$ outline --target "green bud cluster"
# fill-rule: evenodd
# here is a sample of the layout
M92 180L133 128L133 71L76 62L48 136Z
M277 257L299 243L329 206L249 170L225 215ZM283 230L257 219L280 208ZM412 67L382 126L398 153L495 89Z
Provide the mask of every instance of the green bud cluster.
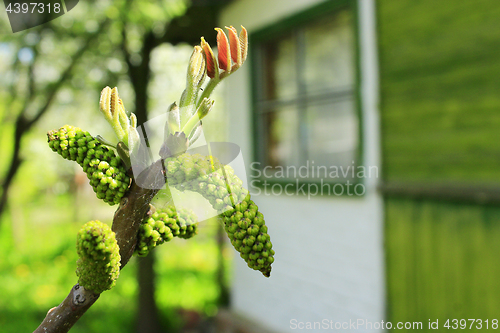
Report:
M191 155L184 154L164 160L168 184L180 190L189 190L197 192L207 199L223 218L225 229L232 244L251 269L261 271L266 277L270 277L271 265L274 261L274 252L267 227L262 213L258 211L257 205L251 200L248 190L244 189L242 182L234 173L233 169L228 166L224 166L215 158L198 154Z
M86 289L90 290L96 293L100 293L113 287L120 271L120 259L119 248L115 237L115 233L105 224L99 221L90 221L83 226L78 233L77 238L77 251L79 258L77 262L77 266L76 273L79 278L78 283Z
M138 240L135 252L140 256L145 256L155 247L171 240L175 237L178 237L188 239L197 234L197 228L198 226L196 213L188 209L177 209L173 206L168 206L167 208L155 211L150 217L145 219L141 225L138 234Z
M76 161L84 170L97 197L102 200L111 205L118 204L128 188L130 180L126 174L126 170L119 157L115 155L114 151L110 149L94 138L88 133L76 127L65 125L58 130L48 131L48 139L49 147L66 159Z

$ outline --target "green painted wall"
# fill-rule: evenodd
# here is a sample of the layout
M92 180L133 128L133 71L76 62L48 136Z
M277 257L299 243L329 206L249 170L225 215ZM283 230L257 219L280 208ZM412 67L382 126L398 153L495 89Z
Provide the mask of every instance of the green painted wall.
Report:
M500 183L500 2L496 0L378 0L379 47L380 65L383 162L384 179L388 181L463 182Z
M499 263L500 249L500 211L497 207L474 205L459 205L448 203L407 199L388 199L386 203L387 229L386 227L388 300L387 319L394 323L398 321L421 321L427 330L428 320L440 319L440 331L445 331L442 326L447 319L490 319L500 319L500 267Z
M383 180L389 182L412 182L428 184L446 183L459 184L471 183L500 186L500 1L494 0L377 0L381 90ZM476 205L385 196L386 226L388 321L422 321L426 329L429 320L439 319L441 326L447 318L464 318L499 319L500 307L500 208L496 206Z

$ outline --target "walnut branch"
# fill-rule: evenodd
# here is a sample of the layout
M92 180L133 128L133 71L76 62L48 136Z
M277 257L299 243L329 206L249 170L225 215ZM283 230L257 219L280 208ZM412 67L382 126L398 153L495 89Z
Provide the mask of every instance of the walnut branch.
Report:
M137 239L137 234L142 221L149 210L149 205L151 201L157 193L158 189L147 189L139 187L134 180L128 194L124 197L115 213L112 226L112 230L115 232L118 245L120 249L121 263L121 269L127 264L134 252ZM139 176L142 184L165 184L165 176L163 170L163 165L162 160L158 160ZM159 186L149 186L153 188L157 188ZM143 174L145 178L142 178Z
M158 191L157 186L151 186L153 189L142 188L133 181L129 190L122 199L119 206L114 215L112 229L116 235L116 239L120 248L121 264L121 269L128 263L134 252L137 240L137 234L142 221L149 211L150 203ZM70 329L87 310L96 302L100 295L84 288L78 284L76 284L62 303L48 312L46 317L34 333L64 333L69 331ZM153 184L164 184L165 180L164 173L162 167L162 161L158 160L141 174L141 183Z
M76 284L71 290L69 294L63 302L58 306L49 310L43 322L34 332L37 333L47 332L56 333L64 333L69 331L70 329L78 320L97 300L100 295L87 290L78 284Z

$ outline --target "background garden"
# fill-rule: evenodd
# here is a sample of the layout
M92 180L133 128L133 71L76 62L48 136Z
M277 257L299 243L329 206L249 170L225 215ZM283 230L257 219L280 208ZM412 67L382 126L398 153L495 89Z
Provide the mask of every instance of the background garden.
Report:
M51 151L47 144L46 131L70 124L113 141L114 134L99 112L99 93L105 86L118 87L127 111L136 112L140 123L165 112L170 104L179 98L184 87L187 65L195 40L184 41L174 30L172 21L186 12L188 4L183 1L85 1L78 4L78 8L46 24L13 34L6 13L1 13L0 26L0 180L2 184L0 211L0 325L2 332L32 331L38 326L48 310L60 303L77 280L75 273L76 252L75 247L76 233L86 221L97 219L110 224L115 209L97 199L91 189L84 173L71 162L62 159ZM72 331L79 332L111 332L153 331L161 325L173 331L187 325L195 326L216 313L219 306L227 303L226 283L232 251L221 242L219 220L201 221L198 236L189 241L177 239L155 251L154 257L139 263L136 257L120 275L120 282L99 301ZM217 100L212 121L204 126L206 137L220 142L225 138L222 100ZM214 35L206 38L213 44L215 35L213 16L209 13L200 19L210 25ZM145 282L141 294L140 279ZM191 22L198 28L204 23Z

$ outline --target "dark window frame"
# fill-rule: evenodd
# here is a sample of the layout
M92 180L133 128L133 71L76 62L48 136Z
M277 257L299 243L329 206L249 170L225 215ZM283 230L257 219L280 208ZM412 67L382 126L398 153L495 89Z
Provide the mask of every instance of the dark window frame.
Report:
M260 56L261 49L259 45L299 30L315 20L334 15L341 10L348 9L352 12L352 21L354 36L354 86L352 91L354 95L355 111L358 121L358 145L355 157L356 161L355 167L364 167L363 154L364 150L363 143L363 123L360 84L360 66L359 43L358 14L357 0L328 0L313 7L300 12L249 34L250 50L249 58L251 66L252 110L253 161L262 163L265 159L263 155L263 149L258 147L261 143L262 131L259 127L261 108L282 104L295 103L302 103L302 108L299 112L300 116L304 116L304 105L308 96L301 96L283 101L261 101L259 85L263 80L261 71ZM251 180L260 180L257 185L263 187L265 181L270 185L279 184L288 186L289 191L298 191L303 184L307 190L309 184L320 186L326 184L343 187L342 194L350 196L355 185L364 183L363 178L351 179L349 189L344 179L329 179L323 182L317 179L300 179L299 181L288 179L257 177L250 173ZM326 99L337 92L330 91L321 95L315 95L314 98L322 98ZM302 141L300 149L306 149ZM369 170L365 166L365 171Z

